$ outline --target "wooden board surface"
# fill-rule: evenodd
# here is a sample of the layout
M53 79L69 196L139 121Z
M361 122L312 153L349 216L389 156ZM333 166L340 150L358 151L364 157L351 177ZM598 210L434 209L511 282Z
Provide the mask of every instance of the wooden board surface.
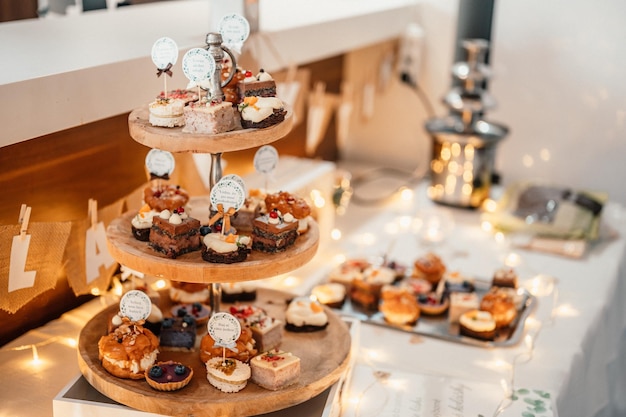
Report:
M261 129L242 129L214 135L190 133L183 132L181 127L173 128L155 127L148 122L149 114L148 105L131 112L128 119L129 131L132 138L139 143L149 147L174 152L208 153L213 154L236 151L258 147L268 144L280 139L289 133L293 125L293 112L288 111L284 121L276 125Z
M297 238L295 244L283 252L275 253L265 253L253 250L245 262L230 264L220 264L210 263L202 259L200 251L189 253L174 259L170 259L150 248L147 242L138 241L132 236L131 227L131 220L135 213L127 212L110 223L107 229L107 244L110 253L117 262L128 267L146 274L176 281L210 283L246 281L267 278L291 271L303 265L312 259L316 252L319 244L319 228L316 222L311 221L308 231Z
M221 392L209 384L206 378L206 369L199 357L199 352L160 352L158 360L173 360L182 362L194 369L194 375L189 385L176 392L160 392L153 389L143 380L127 380L112 376L102 367L98 355L97 341L106 333L108 318L117 311L118 305L113 305L100 313L87 323L79 335L78 356L79 368L91 385L109 398L136 409L165 415L190 417L219 416L242 417L262 414L286 408L306 401L322 392L337 381L348 366L351 341L348 327L338 316L328 309L329 325L324 331L309 333L294 333L284 330L281 348L301 358L301 373L299 381L293 385L277 391L266 390L251 382L240 392L228 394ZM268 314L284 322L284 313L288 301L293 295L275 290L259 289L257 299L254 304L267 310ZM169 311L168 299L159 303L164 312ZM223 304L222 310L227 311L229 304Z

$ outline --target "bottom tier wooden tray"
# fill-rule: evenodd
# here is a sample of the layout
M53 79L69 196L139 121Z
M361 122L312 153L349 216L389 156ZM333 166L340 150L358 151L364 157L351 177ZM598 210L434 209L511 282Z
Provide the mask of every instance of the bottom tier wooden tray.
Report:
M251 382L240 392L228 394L221 392L209 384L206 378L206 369L199 357L199 352L160 352L158 360L174 360L182 362L194 369L194 376L189 385L179 391L169 392L160 392L153 389L143 380L127 380L114 377L103 368L98 357L98 340L106 333L108 320L117 310L119 306L115 305L104 310L88 322L80 333L78 348L78 361L81 372L92 386L107 397L135 409L169 416L201 417L216 416L246 417L275 411L302 403L318 395L337 381L348 367L351 340L348 327L336 314L327 309L330 324L324 331L309 333L294 333L285 331L281 348L294 354L301 358L301 375L298 383L278 391L268 391ZM259 289L255 305L262 307L271 315L284 322L284 312L288 302L293 295L269 289ZM161 297L165 300L159 304L165 313L170 310L168 297ZM229 304L224 303L221 310L228 311Z

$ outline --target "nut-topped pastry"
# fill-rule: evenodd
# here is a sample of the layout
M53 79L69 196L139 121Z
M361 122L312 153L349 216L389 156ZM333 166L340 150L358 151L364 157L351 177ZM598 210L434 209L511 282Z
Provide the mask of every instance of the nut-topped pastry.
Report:
M414 266L412 276L416 278L422 278L428 280L435 287L444 275L446 268L440 257L433 253L430 252L420 257L414 261Z
M122 323L113 332L101 337L98 343L99 359L101 360L103 368L116 377L130 379L143 379L145 376L144 371L150 367L155 363L159 349L159 342L157 337L149 330L143 327L143 321L133 322L126 317L122 317Z

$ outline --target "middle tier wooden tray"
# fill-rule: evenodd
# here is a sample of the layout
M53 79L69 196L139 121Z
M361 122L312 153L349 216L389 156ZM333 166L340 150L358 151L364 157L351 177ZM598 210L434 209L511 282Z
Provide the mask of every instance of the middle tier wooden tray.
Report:
M109 398L136 409L170 416L201 417L244 417L272 412L302 403L316 396L339 380L348 367L351 347L350 329L340 317L327 308L329 323L325 330L309 333L295 333L284 330L281 349L291 352L301 359L301 374L297 383L277 391L268 391L251 382L240 392L227 394L216 389L207 381L205 365L199 359L199 352L162 351L157 360L173 360L181 362L193 368L194 376L189 385L179 391L163 392L154 390L143 380L131 380L114 377L103 368L98 357L98 341L107 331L108 320L118 311L119 305L112 305L91 319L80 332L78 346L78 362L81 372L92 386ZM264 308L271 316L284 322L284 313L292 294L274 290L259 288L254 305ZM171 303L165 295L159 304L164 312L169 311ZM221 310L228 311L229 304L225 304Z
M134 110L129 115L128 122L130 135L137 142L149 147L172 152L208 153L212 154L235 151L253 148L269 144L280 139L289 133L293 125L293 112L289 110L283 122L263 129L241 129L214 135L183 132L181 127L172 128L156 127L149 124L149 114L148 105Z
M150 248L147 242L140 242L132 236L131 227L131 220L136 213L128 212L110 222L107 228L107 243L109 251L115 260L121 264L145 274L177 281L201 283L219 283L245 281L267 278L291 271L305 264L312 259L316 252L319 244L319 228L316 222L311 221L308 231L297 238L295 244L283 252L275 253L265 253L253 250L245 262L230 264L219 264L206 262L201 257L201 252L197 251L183 255L175 259L168 258Z

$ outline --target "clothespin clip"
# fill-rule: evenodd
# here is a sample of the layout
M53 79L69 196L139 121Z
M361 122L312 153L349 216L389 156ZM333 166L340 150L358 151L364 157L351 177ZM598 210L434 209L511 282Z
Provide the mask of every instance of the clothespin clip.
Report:
M97 200L93 199L89 199L88 204L88 215L90 219L90 226L94 231L95 229L98 221L97 204Z
M18 222L20 225L20 239L23 240L26 235L29 223L29 220L31 212L31 207L27 206L26 204L22 204L21 207Z

